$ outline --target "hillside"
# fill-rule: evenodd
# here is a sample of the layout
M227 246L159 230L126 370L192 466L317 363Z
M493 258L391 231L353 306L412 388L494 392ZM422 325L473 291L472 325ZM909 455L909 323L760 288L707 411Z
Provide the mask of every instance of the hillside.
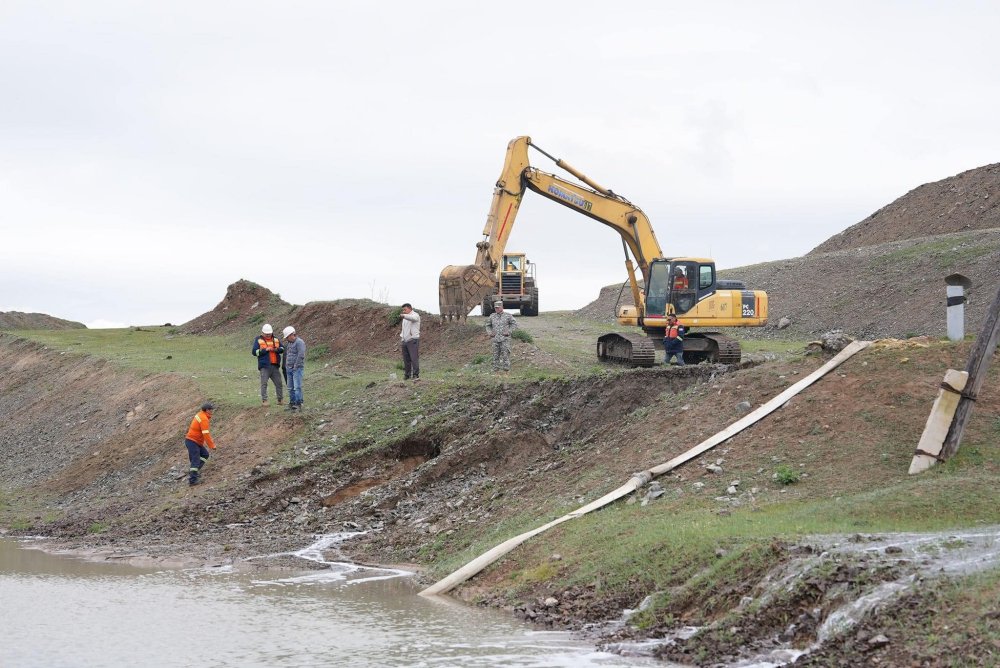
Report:
M969 231L1000 228L1000 163L972 169L939 181L922 185L875 212L865 219L822 243L808 254L813 255L848 249L852 249L915 238Z
M85 328L84 324L54 317L46 314L36 313L26 313L14 311L0 313L0 330L55 330Z

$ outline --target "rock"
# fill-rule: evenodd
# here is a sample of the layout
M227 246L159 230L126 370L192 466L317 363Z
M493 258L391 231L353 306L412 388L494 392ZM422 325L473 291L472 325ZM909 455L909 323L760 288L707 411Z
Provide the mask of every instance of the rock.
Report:
M748 401L742 401L735 406L737 412L745 413L750 411L752 407L751 403Z
M887 554L900 554L904 551L900 546L890 545L885 548L884 552Z
M842 350L854 340L841 330L832 330L821 335L820 340L823 349L832 352L838 352Z
M716 473L722 473L722 468L719 466L715 464L710 464L705 467L709 472Z
M737 487L741 484L741 480L737 479L734 480L730 482L731 487L732 486Z
M555 607L559 605L559 600L554 597L549 597L544 600L544 605L549 608Z
M791 319L784 315L778 322L777 327L779 330L784 329L791 325Z
M555 553L550 556L550 560L553 561L561 561L562 559L562 555L558 553Z
M878 634L869 639L868 642L869 647L874 648L882 647L890 644L890 640L883 634Z
M727 494L732 495L738 494L738 490L737 487L730 485L727 489Z
M696 490L700 490L705 487L705 483L699 482L693 482L692 487Z

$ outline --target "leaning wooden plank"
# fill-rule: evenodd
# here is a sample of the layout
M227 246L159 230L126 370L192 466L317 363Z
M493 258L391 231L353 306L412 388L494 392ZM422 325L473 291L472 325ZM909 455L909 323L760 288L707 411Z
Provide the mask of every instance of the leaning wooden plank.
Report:
M561 523L581 516L605 506L634 491L654 478L705 452L768 415L804 389L818 380L855 354L870 345L871 341L854 341L828 362L769 401L720 432L675 458L645 471L633 474L624 485L596 500L549 523L501 543L422 591L419 595L430 596L444 594L476 574L525 541Z
M927 470L937 462L945 439L953 420L961 398L961 393L965 389L969 376L968 372L948 369L926 422L925 428L916 448L909 470L909 475Z

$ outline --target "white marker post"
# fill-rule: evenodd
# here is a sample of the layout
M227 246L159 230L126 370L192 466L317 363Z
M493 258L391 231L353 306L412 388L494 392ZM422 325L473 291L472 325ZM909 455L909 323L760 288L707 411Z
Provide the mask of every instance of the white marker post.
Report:
M964 318L965 290L971 286L971 280L961 274L955 273L944 278L947 285L947 336L952 341L960 341L964 339Z

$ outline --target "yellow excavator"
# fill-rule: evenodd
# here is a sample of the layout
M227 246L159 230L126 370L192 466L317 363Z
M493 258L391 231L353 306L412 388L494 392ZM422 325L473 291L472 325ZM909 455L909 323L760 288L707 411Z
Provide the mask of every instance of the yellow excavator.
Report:
M617 317L620 324L641 327L642 333L609 333L598 338L597 351L600 361L647 367L653 365L656 346L661 345L668 314L675 314L681 324L690 329L683 341L686 362L738 363L742 353L738 341L717 332L691 332L690 328L763 326L767 323L768 295L761 290L747 290L741 281L718 280L714 260L695 257L665 257L646 214L624 197L601 186L561 159L557 159L534 144L528 136L511 139L483 232L484 239L478 242L475 264L445 267L439 278L440 311L443 320L464 319L494 288L498 267L525 191L532 191L614 229L621 237L633 305L618 306ZM527 157L530 146L586 185L582 185L532 167ZM637 265L642 285L636 275Z

